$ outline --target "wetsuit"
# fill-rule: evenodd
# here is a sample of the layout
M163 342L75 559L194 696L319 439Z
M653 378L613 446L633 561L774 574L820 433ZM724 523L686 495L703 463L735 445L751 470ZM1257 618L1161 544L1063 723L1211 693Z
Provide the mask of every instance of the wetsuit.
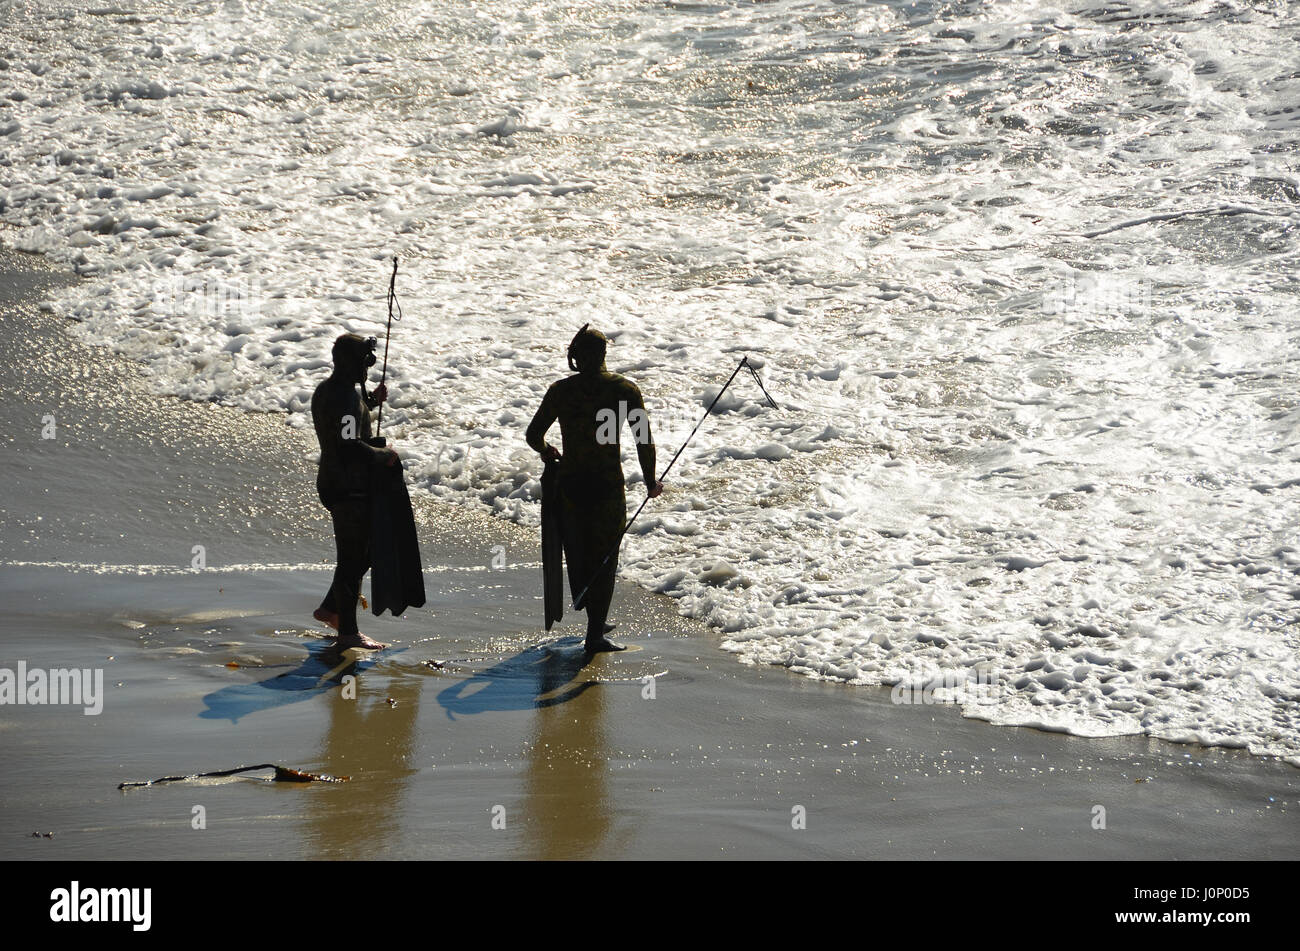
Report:
M637 437L638 460L647 486L655 486L655 449L647 415L640 422L632 411L646 412L640 390L629 379L602 369L577 373L551 385L526 432L528 445L541 454L546 448L545 433L558 418L564 447L559 469L564 528L564 549L571 591L575 598L592 582L583 603L588 615L588 641L602 636L612 597L617 564L617 551L594 581L593 573L618 540L627 516L619 437L625 419Z
M312 417L321 450L316 484L321 502L330 510L336 543L337 563L331 586L319 607L337 614L340 637L357 635L356 609L362 578L370 566L371 507L369 498L370 474L374 467L383 465L387 450L378 449L365 442L371 436L370 403L363 401L355 383L348 382L347 370L338 370L318 386L312 397Z

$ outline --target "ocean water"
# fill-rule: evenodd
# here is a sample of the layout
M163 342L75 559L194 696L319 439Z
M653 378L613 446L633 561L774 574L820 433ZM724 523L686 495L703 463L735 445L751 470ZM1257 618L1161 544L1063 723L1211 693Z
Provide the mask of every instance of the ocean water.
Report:
M339 329L382 335L390 257L398 256L403 319L394 326L385 430L405 453L412 483L438 497L535 524L541 467L522 435L576 328L589 321L614 338L608 363L642 385L665 462L745 353L781 406L771 409L749 376L739 375L625 544L622 571L720 629L739 660L961 705L967 716L1087 735L1138 734L1247 749L1300 764L1300 278L1300 4L1283 2L884 3L502 2L122 2L116 5L0 0L0 241L69 264L86 278L46 306L79 322L79 332L144 364L158 392L289 414L300 426Z

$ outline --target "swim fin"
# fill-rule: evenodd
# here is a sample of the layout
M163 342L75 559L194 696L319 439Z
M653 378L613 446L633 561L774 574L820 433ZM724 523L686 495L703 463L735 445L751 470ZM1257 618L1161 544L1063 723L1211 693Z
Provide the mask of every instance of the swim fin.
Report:
M422 607L425 603L422 563L411 504L401 465L378 467L371 476L371 610L376 617L386 610L398 617L411 607Z
M560 493L558 463L546 461L541 481L542 491L541 511L542 529L542 553L545 626L548 632L554 623L562 619L564 611L563 566L563 507Z

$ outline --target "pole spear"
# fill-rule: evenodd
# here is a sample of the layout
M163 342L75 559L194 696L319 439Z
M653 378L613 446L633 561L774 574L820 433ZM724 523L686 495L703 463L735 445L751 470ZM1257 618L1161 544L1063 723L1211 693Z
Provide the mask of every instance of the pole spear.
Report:
M389 345L391 337L391 326L394 319L394 307L396 306L398 320L401 320L401 308L395 290L395 283L398 265L398 258L394 256L387 298L388 320L386 332L385 347L381 377L381 387L386 383L386 373ZM382 425L383 403L380 403L375 433L378 437Z

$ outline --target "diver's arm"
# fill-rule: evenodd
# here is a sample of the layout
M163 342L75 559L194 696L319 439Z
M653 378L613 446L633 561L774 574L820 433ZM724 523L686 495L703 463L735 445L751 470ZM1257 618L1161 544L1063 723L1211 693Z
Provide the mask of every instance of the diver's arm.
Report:
M330 387L322 394L321 417L324 425L317 425L317 432L324 450L327 443L338 459L351 461L364 465L392 464L396 459L396 453L390 449L373 447L363 439L370 431L369 409L362 402L361 411L366 418L353 418L349 427L353 438L345 438L344 429L352 415L351 401L347 399L335 387Z
M633 398L629 401L633 408L640 411L640 417L634 422L629 412L629 426L637 446L637 453L643 477L648 491L653 492L658 483L655 471L656 461L656 449L653 439L648 412L645 409L643 398L638 388L632 385ZM652 497L658 494L656 491Z
M544 457L553 460L559 458L559 451L553 446L546 442L545 435L558 417L558 412L549 389L527 429L525 436L529 446Z

